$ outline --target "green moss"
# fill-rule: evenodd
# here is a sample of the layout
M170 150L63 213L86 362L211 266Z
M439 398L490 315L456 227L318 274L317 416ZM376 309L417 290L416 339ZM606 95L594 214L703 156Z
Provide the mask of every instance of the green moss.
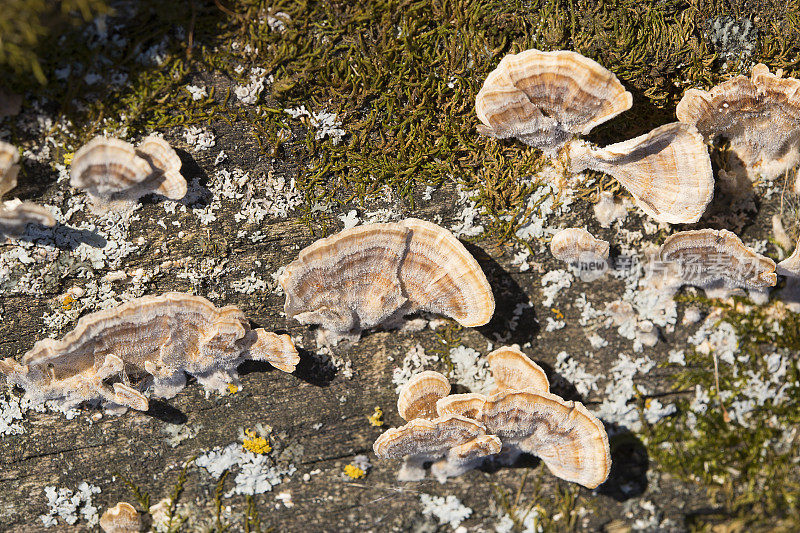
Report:
M25 77L32 75L38 83L43 84L48 80L41 62L45 50L52 50L58 36L58 31L64 27L75 26L90 19L98 14L108 12L107 0L4 0L3 5L3 13L0 19L0 65L20 76Z
M303 166L297 182L306 193L305 219L312 220L312 204L363 205L366 200L385 198L387 188L413 208L417 190L426 185L458 184L472 192L480 208L488 215L487 232L501 242L509 239L530 188L520 184L520 178L535 173L542 163L541 153L512 142L496 142L477 135L473 100L484 79L504 54L530 48L576 50L610 68L634 94L634 108L599 129L590 137L597 142L618 141L674 119L674 105L688 86L709 86L725 77L703 33L709 17L742 11L737 3L670 1L649 3L632 0L599 3L589 0L534 1L466 0L372 0L368 2L279 1L268 5L259 0L237 0L226 7L198 5L178 13L150 0L142 2L130 24L129 43L106 52L112 62L101 74L121 69L129 74L128 84L89 99L87 108L74 106L74 97L99 91L76 74L63 84L50 83L42 93L60 104L61 113L78 128L66 141L74 148L102 129L136 134L178 126L224 122L247 126L266 156L280 155L287 131L298 125L281 110L303 104L310 110L335 112L348 134L340 144L308 133L290 147ZM195 71L216 72L242 83L250 70L235 72L236 65L262 67L275 79L257 108L236 105L230 93L196 101L183 89ZM760 47L752 59L794 72L800 62L797 34L798 9L756 12ZM44 75L51 80L54 69L77 60L90 65L96 52L86 47L80 31L67 32L61 47L41 63ZM167 62L161 66L141 65L136 56L182 27L185 37L169 40ZM273 31L265 21L269 15L282 18L286 31ZM732 65L733 72L748 66Z
M166 522L169 533L175 533L180 532L187 518L176 514L178 501L183 493L187 479L188 468L194 463L196 456L186 462L182 468L176 483L169 498L169 502L166 515ZM224 480L224 476L220 479Z
M128 477L116 472L115 475L118 476L129 489L141 508L142 512L148 513L150 508L150 494L144 491L137 485L132 482Z
M521 476L514 494L497 484L492 484L491 488L496 506L511 519L514 525L514 531L536 531L539 526L542 531L555 532L569 532L577 530L578 509L579 505L586 507L590 506L577 485L560 482L556 490L552 491L543 487L543 476L551 475L542 464L534 474L533 484L528 491L526 487L530 470L526 470ZM526 527L526 518L528 527L533 524L532 528Z
M230 525L223 522L222 513L222 502L225 482L230 472L226 470L219 478L214 493L214 518L215 522L213 531L221 533L230 529Z
M732 304L713 303L721 310L720 323L728 323L735 329L739 342L736 365L719 364L719 388L727 395L718 395L711 357L695 352L686 356L687 367L675 376L674 389L692 391L698 385L710 393L711 400L706 411L691 413L691 399L684 396L677 401L679 414L647 429L646 445L659 467L705 487L709 497L717 507L715 513L694 516L691 523L698 528L722 520L738 519L749 528L777 527L795 531L800 524L800 472L797 467L800 457L796 443L796 429L800 423L800 371L796 360L792 358L783 382L785 397L779 404L769 400L751 412L747 428L728 420L730 405L742 389L745 378L768 382L771 375L764 356L777 351L794 354L800 347L800 316L787 312L779 302L763 307L748 306L739 298Z

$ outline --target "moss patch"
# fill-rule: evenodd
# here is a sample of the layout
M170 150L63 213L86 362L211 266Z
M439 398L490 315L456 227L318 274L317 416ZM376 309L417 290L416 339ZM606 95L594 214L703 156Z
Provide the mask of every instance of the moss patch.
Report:
M125 132L131 135L183 125L225 122L248 127L266 156L278 154L293 123L282 109L304 105L311 111L335 113L347 133L342 143L308 134L290 148L303 164L298 183L306 191L308 208L321 202L359 206L369 199L383 199L388 191L405 199L412 209L419 187L455 183L467 187L489 218L488 233L504 241L512 230L506 221L519 211L529 190L519 185L520 178L535 173L541 162L538 152L515 143L500 143L477 136L474 98L486 76L505 54L535 47L542 49L573 49L612 69L635 95L633 109L595 131L592 141L616 142L674 119L674 105L687 87L712 85L731 73L749 69L749 64L732 62L724 72L704 33L709 18L729 13L737 16L741 6L725 9L727 3L674 1L647 3L631 0L608 3L579 0L524 2L481 0L374 0L370 2L265 2L240 0L229 4L209 6L192 3L192 9L179 14L157 2L145 1L127 23L130 40L104 52L108 60L98 65L95 50L87 46L82 31L68 32L57 52L42 60L42 73L51 82L40 93L57 102L64 118L74 125L68 144L73 149L98 132ZM798 10L752 11L760 38L752 59L795 73L800 57L796 33ZM275 79L255 107L240 106L229 90L194 101L184 87L198 73L213 73L244 84L253 65L262 68ZM95 71L106 79L119 72L129 76L122 86L88 84L86 74ZM160 66L141 62L141 54L163 42L165 60ZM64 83L53 81L55 71L76 61L80 64ZM280 20L283 30L270 28L269 20Z
M713 303L720 313L718 323L732 326L739 340L735 365L719 362L719 393L717 389L711 356L696 352L686 356L687 368L675 374L675 390L694 390L698 386L710 396L706 407L699 407L689 396L677 401L679 414L647 429L646 445L662 469L679 475L690 482L702 484L717 507L709 513L690 517L697 528L724 520L736 519L749 528L780 528L794 531L800 523L800 477L797 427L800 423L800 371L795 355L800 346L800 318L776 302L764 307L754 307L738 299L729 304ZM761 404L757 401L747 416L747 427L729 420L733 402L753 398L753 390L770 382L776 371L786 374L773 381L781 399L776 400L773 394L765 393ZM769 362L768 355L782 352L788 360L788 365L782 370Z

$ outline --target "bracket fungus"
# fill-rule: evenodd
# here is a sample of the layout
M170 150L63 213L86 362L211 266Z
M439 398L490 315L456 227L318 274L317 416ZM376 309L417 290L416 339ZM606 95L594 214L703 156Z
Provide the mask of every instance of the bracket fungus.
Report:
M446 397L450 392L450 383L443 375L433 371L425 371L413 376L400 391L397 404L398 412L403 419L407 421L417 418L434 419L437 415L437 400Z
M581 228L566 228L556 233L550 243L550 250L554 257L569 264L571 268L577 269L580 276L584 281L592 281L602 276L607 271L610 244L606 241L596 238L586 230Z
M479 265L466 249L449 231L434 224L416 219L407 219L399 223L370 224L345 230L316 242L301 251L297 259L286 267L279 281L286 295L285 313L303 324L319 325L327 342L335 343L342 339L356 340L362 331L380 325L391 325L404 316L419 311L426 311L449 316L468 328L486 324L494 313L495 302L489 284Z
M133 506L126 502L118 502L115 506L108 509L104 512L99 521L100 528L106 533L138 533L141 528L141 518L139 514Z
M132 300L114 308L93 313L79 319L77 326L60 340L44 339L35 343L19 362L11 358L0 361L0 371L10 383L25 388L25 396L35 403L53 399L71 407L85 401L99 400L104 403L141 410L148 409L148 400L141 392L149 387L154 396L172 398L185 386L185 372L195 376L204 387L220 391L226 390L228 385L238 381L237 366L246 359L267 361L280 370L292 372L299 361L299 356L289 336L270 333L260 329L252 330L242 311L233 305L219 308L203 297L172 292L157 296L147 296Z
M540 457L554 475L565 480L578 483L588 488L595 488L608 478L611 464L610 447L607 434L601 421L593 415L580 403L564 400L556 395L544 392L520 391L508 390L488 398L484 408L482 421L487 428L487 432L499 436L506 447L513 451L525 452Z
M633 197L636 205L648 215L660 222L675 223L693 223L699 220L712 198L714 190L714 179L709 154L702 137L694 126L676 122L659 127L644 135L602 148L595 147L583 142L572 142L569 147L570 170L575 173L588 169L609 174L619 181Z
M484 405L486 400L486 395L477 393L464 393L460 394L453 394L439 399L436 404L437 416L456 415L465 416L469 418L477 420L481 419Z
M373 450L379 458L405 459L397 478L402 481L416 481L424 478L424 464L441 458L446 455L451 448L465 443L485 434L484 427L478 422L459 415L450 415L430 420L421 418L415 419L398 428L392 428L380 435L373 445Z
M792 254L776 265L776 273L786 277L786 282L785 286L780 293L781 298L792 312L800 312L800 242L799 240Z
M29 224L36 224L44 226L53 226L57 223L55 219L47 208L30 202L24 202L18 199L14 199L0 202L0 235L4 235L17 236L23 234Z
M0 196L4 195L11 190L17 185L17 177L19 169L19 152L14 146L6 142L0 141Z
M524 143L541 149L550 155L554 154L575 134L588 134L591 129L629 109L632 104L632 95L624 88L615 75L596 62L575 52L562 50L546 52L530 49L517 54L506 55L495 70L489 74L476 98L476 113L482 124L477 129L482 134L500 139L515 138Z
M95 210L102 210L106 202L129 204L148 194L155 193L174 200L182 199L187 191L187 183L180 174L181 160L166 141L156 136L150 136L144 139L137 148L122 140L97 136L80 148L75 154L72 163L70 185L87 191L92 199Z
M611 460L608 437L602 423L580 403L565 400L548 392L549 384L543 370L515 347L503 347L489 354L490 368L499 390L490 396L475 393L457 394L442 397L436 401L437 419L415 418L400 428L390 429L379 437L374 446L375 453L382 458L405 459L397 478L404 481L424 479L424 463L432 462L431 472L441 482L479 466L486 460L496 460L511 464L522 452L539 456L554 475L566 480L579 483L589 488L595 488L606 480L610 472ZM440 427L446 421L462 429L454 439L452 428L445 437Z
M727 230L702 229L675 233L667 238L658 253L659 261L667 265L674 264L678 270L679 283L697 286L705 289L724 288L728 289L741 288L752 290L764 290L777 284L776 264L772 260L746 247L735 234Z
M782 77L781 69L773 76L765 64L759 64L752 68L750 77L740 75L708 90L688 89L676 108L678 120L695 126L710 141L723 137L729 141L732 154L739 160L752 178L759 174L772 179L797 164L800 159L800 80Z
M431 474L441 483L446 482L447 478L458 476L481 465L486 458L500 453L502 449L502 442L496 435L482 435L463 444L450 448L444 458L431 464Z
M489 367L498 391L507 389L520 390L530 390L540 392L549 392L549 382L546 374L543 369L529 358L515 346L505 346L491 352L487 356Z
M586 230L581 228L567 228L557 232L553 237L550 244L550 248L551 252L555 258L568 263L573 263L580 260L582 255L587 253L603 260L608 259L609 253L609 242L596 238Z
M48 209L31 202L23 202L17 199L0 202L0 235L18 236L22 234L29 224L37 224L45 226L54 226L57 222ZM0 197L16 187L19 168L19 153L13 145L0 141Z

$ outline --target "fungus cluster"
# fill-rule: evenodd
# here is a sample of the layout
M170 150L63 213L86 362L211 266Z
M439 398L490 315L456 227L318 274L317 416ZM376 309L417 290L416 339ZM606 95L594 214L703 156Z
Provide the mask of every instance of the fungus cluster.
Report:
M703 229L676 233L668 237L658 252L658 260L668 268L673 265L675 271L667 273L676 278L678 285L685 284L692 285L708 290L737 288L763 291L777 284L776 264L770 259L745 246L735 234L727 230Z
M531 49L518 54L507 55L487 78L476 98L476 113L482 124L478 129L479 133L501 139L515 138L527 144L538 147L551 156L562 150L567 155L569 172L577 173L589 169L609 174L619 181L632 195L636 203L645 213L659 221L671 223L693 223L699 219L713 196L714 182L710 159L702 137L694 126L678 123L668 124L636 138L601 148L573 139L576 134L587 134L594 127L629 109L632 104L631 94L625 90L615 75L597 63L575 52L565 51L543 52Z
M234 306L217 307L201 296L172 292L157 296L147 296L132 300L114 308L86 315L79 320L77 326L60 340L44 339L35 343L19 362L11 358L0 361L0 371L9 382L25 389L25 396L35 403L54 399L68 408L84 401L98 400L106 404L146 411L150 403L142 391L148 388L157 397L172 398L185 386L187 372L206 388L222 391L239 379L235 368L246 359L266 361L283 371L292 372L299 361L298 353L288 335L279 335L259 329L252 330L242 311Z
M320 326L325 341L335 344L343 339L356 340L364 330L381 325L390 326L397 324L403 316L420 311L435 313L453 318L466 328L487 324L494 313L495 303L490 285L477 262L461 243L447 230L430 222L410 218L397 223L370 224L345 230L316 242L301 251L297 259L286 267L280 279L280 284L286 294L285 313L303 324Z
M425 463L431 463L431 473L441 482L477 467L489 459L511 464L522 452L538 456L557 477L594 489L606 480L610 471L611 460L608 437L602 423L578 402L567 401L549 392L549 383L543 370L515 347L504 347L488 354L489 365L497 388L488 395L473 393L450 395L450 385L445 377L435 372L426 371L416 375L402 388L398 401L398 413L408 422L403 426L387 430L375 442L373 448L379 458L404 459L397 478L402 481L415 481L425 478Z
M676 114L680 121L697 127L709 142L724 138L730 143L731 163L741 165L752 179L760 175L770 179L780 175L800 161L800 80L792 78L783 78L780 68L776 74L771 74L765 64L759 64L752 68L750 76L739 75L708 90L688 89L677 106Z
M567 170L576 173L589 169L612 175L630 192L638 208L661 223L695 223L701 218L712 198L715 181L706 144L724 138L730 143L729 153L735 160L728 165L743 167L751 177L774 177L800 162L800 80L782 77L781 70L772 75L764 64L755 65L750 76L738 76L709 90L689 89L676 108L678 122L663 125L642 136L601 148L574 137L632 107L630 96L611 72L589 59L573 52L529 50L505 56L486 80L476 99L476 113L481 123L478 132L500 139L513 138L542 149L547 155L564 154ZM703 229L676 233L668 238L657 255L660 281L674 289L686 283L712 291L740 288L763 293L777 283L776 263L746 247L736 235L726 230ZM555 235L550 245L554 257L580 267L582 260L599 264L607 259L608 245L579 228L570 228ZM796 269L793 262L779 269L793 287Z
M141 197L153 193L175 200L183 198L187 191L187 183L180 173L181 161L174 149L163 138L152 135L147 137L136 147L127 142L114 138L96 137L79 149L75 154L72 162L70 185L85 190L92 200L94 210L101 212L111 206L130 205Z

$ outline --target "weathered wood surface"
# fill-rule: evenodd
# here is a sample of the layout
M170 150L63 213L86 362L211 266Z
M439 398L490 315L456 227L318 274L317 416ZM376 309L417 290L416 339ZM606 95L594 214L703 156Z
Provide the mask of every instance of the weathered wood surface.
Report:
M318 237L294 215L287 220L268 218L260 229L268 238L258 243L236 237L240 224L233 219L235 206L224 203L212 225L202 226L191 212L171 215L165 231L157 222L165 216L161 204L148 200L131 226L129 241L143 236L146 244L124 261L124 271L187 260L197 270L205 257L227 265L221 277L208 271L196 291L219 305L237 304L256 325L302 337L302 363L293 375L250 362L243 370L242 390L230 396L207 395L193 382L173 400L152 402L150 412L108 416L91 423L91 410L70 421L55 413L27 413L25 433L0 439L0 530L22 532L85 529L85 525L44 528L38 516L46 512L45 486L76 488L83 480L103 488L93 499L100 512L120 501L136 502L119 475L125 476L150 495L152 505L173 493L183 463L217 446L225 446L237 440L238 430L261 423L272 427L273 458L297 466L297 472L271 492L254 497L263 526L279 531L433 531L437 521L420 513L419 494L455 495L475 512L464 524L471 531L492 531L497 518L495 485L515 494L525 473L530 471L521 504L525 506L538 497L541 504L555 506L566 489L582 494L585 515L577 518L577 527L597 531L618 518L628 523L637 516L639 497L658 501L660 510L680 524L687 513L702 512L706 505L697 488L654 473L645 449L635 436L614 439L612 478L595 493L556 480L536 460L494 472L473 471L442 486L430 479L415 484L395 481L397 462L377 460L371 452L372 443L383 429L400 425L391 371L417 342L430 352L442 343L430 329L415 333L379 332L369 334L351 348L334 350L337 357L352 363L353 376L348 378L319 355L312 333L281 315L283 296L264 289L249 295L230 290L229 282L252 273L265 280L296 257L297 251ZM485 354L496 334L510 335L509 343L533 343L526 352L551 372L559 351L581 354L592 350L577 321L581 312L570 304L581 291L616 299L623 284L613 280L591 285L577 281L560 301L567 328L547 333L537 323L552 312L541 305L541 272L562 267L549 255L531 258L537 267L522 273L512 266L509 250L482 239L467 245L489 276L499 305L491 325L462 333L460 342ZM263 159L244 125L229 126L223 121L213 124L218 146L206 152L181 152L185 177L207 183L220 149L229 154L224 168L242 167L256 177L269 171L289 176L298 169L290 149L273 161ZM78 278L68 274L38 296L2 295L2 356L19 356L43 336L43 317ZM190 517L185 529L195 530L214 522L214 480L202 468L190 467L178 511ZM395 202L386 204L399 213L430 219L439 214L448 227L457 209L455 187L446 184L426 203L417 190L416 210ZM55 204L66 186L56 184L50 170L28 165L21 196ZM146 294L192 290L192 284L175 276L181 268L166 268L146 285ZM630 342L610 335L609 345L585 363L592 372L602 373L620 352L630 351ZM243 496L223 498L223 516L234 530L241 530L247 506ZM373 470L364 479L345 481L342 468L358 453L371 456ZM669 393L666 371L655 368L646 379L649 391ZM530 299L535 307L523 313L517 330L507 330L515 306ZM580 201L564 223L592 220L588 204ZM171 447L166 430L178 428L196 434ZM385 412L385 427L372 427L366 419L377 405ZM669 338L647 353L654 361L665 361ZM289 508L274 497L276 493L291 492L293 506ZM175 131L166 135L177 147L186 147ZM603 391L582 399L589 405L602 399ZM325 214L329 228L341 227L335 216ZM567 386L557 389L571 399L580 399ZM599 237L613 239L613 232L594 229ZM184 237L170 223L177 219ZM538 478L542 488L532 492ZM94 271L95 279L107 272Z
M170 401L153 401L149 413L130 412L89 423L90 411L71 421L55 413L29 413L25 434L1 440L0 521L8 531L44 531L37 517L45 511L44 486L75 487L83 480L103 487L94 504L103 509L121 500L132 501L131 493L116 474L124 475L151 495L152 503L170 495L184 462L214 447L236 441L238 429L261 423L273 426L273 455L296 465L298 471L287 482L255 500L263 522L279 531L359 531L424 530L428 520L419 514L419 493L455 494L476 513L465 523L489 530L494 519L492 483L515 492L526 467L545 484L540 494L556 494L557 485L566 488L534 461L519 468L490 472L472 472L441 486L431 479L417 483L398 483L394 478L397 462L375 460L371 453L372 441L386 428L402 424L396 412L392 368L416 342L431 350L440 342L429 329L415 334L380 332L368 335L351 349L336 350L339 357L352 362L353 377L349 379L333 368L315 361L313 335L281 316L283 298L266 290L247 295L230 292L216 304L238 304L257 325L304 336L302 364L292 376L262 365L248 363L243 372L243 388L231 397L206 396L196 382ZM204 253L210 241L240 275L253 270L263 279L296 256L296 250L314 240L308 228L296 221L273 221L262 229L270 237L261 243L237 242L233 224L226 224L226 213L218 217L223 223L204 236L205 227L183 240L170 233L154 232L149 218L164 214L159 205L146 205L141 212L149 245L126 265L127 270ZM587 515L587 525L595 529L623 514L625 496L619 486L632 483L631 496L655 490L665 505L679 513L684 506L693 507L681 485L663 480L655 486L647 477L648 459L644 448L634 438L615 449L612 480L591 499L595 506ZM480 242L470 247L488 274L498 298L498 316L489 326L464 333L463 342L485 353L487 340L494 341L494 333L504 333L515 303L538 299L537 272L509 274L508 257ZM587 343L577 324L578 310L561 308L570 327L543 335L534 319L540 308L526 312L511 341L535 343L529 353L546 367L554 363L557 352ZM30 348L40 334L44 302L24 296L3 298L3 355L10 356ZM192 509L192 521L212 520L214 480L202 469L190 468L182 501L198 506ZM374 468L365 479L346 482L341 469L357 454L371 454ZM166 274L149 285L147 293L189 289L189 285ZM413 213L423 217L452 210L452 194L437 193L440 201ZM165 429L177 426L197 430L196 435L171 448ZM241 495L223 502L235 508L230 519L240 525L245 506ZM380 405L385 413L385 428L370 427L366 419ZM288 509L274 499L275 492L291 491L294 507ZM211 279L209 285L216 288L226 281ZM321 470L304 482L303 474ZM246 150L237 150L231 157L242 157Z

